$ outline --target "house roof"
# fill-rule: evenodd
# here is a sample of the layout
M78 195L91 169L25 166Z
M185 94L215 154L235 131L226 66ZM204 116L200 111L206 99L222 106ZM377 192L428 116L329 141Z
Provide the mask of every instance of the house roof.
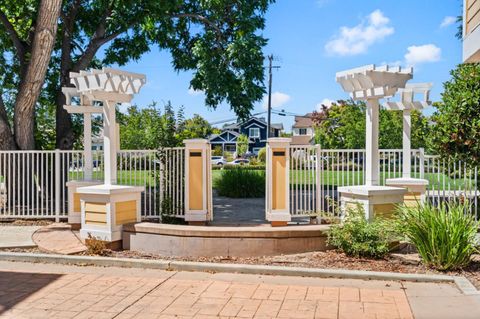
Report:
M291 145L307 145L312 144L313 138L312 136L306 135L299 135L297 136L292 136L291 139Z
M256 121L261 123L266 126L268 124L267 123L264 118L254 117L252 117L247 120L246 121L228 124L226 124L223 128L224 130L228 130L237 129L241 126L253 120L257 120ZM283 130L284 128L282 123L271 123L271 127L278 130Z
M306 115L302 116L295 116L295 122L293 126L293 128L306 128L313 127L312 113L307 113Z
M230 134L236 137L240 136L241 134L237 132L229 130L224 130L226 131L223 131L219 134L213 134L209 137L209 141L212 141L218 137L220 137L227 134ZM253 143L253 141L249 138L248 137L249 143ZM232 142L234 141L229 141L225 140L225 142Z

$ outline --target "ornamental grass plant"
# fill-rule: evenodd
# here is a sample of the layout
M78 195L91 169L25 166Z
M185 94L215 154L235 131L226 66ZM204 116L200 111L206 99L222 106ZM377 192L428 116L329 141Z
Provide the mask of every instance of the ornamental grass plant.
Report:
M405 235L406 239L416 247L423 263L427 266L446 271L462 268L470 263L472 255L478 251L478 242L476 235L480 225L468 211L468 203L454 202L437 206L427 203L421 205L419 204L412 207L402 206L398 208L398 231Z

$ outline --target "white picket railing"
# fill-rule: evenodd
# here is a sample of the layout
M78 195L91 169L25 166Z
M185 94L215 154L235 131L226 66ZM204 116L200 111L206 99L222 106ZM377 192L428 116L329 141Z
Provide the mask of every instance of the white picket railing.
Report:
M83 151L0 151L0 218L61 218L67 216L68 200L66 182L72 180L81 180L85 179ZM364 150L332 150L310 146L291 146L290 151L290 211L294 217L309 216L313 214L333 215L338 214L339 199L337 190L338 186L359 185L364 184ZM184 147L165 148L162 152L154 150L123 150L118 152L118 184L142 186L146 189L142 196L142 217L147 218L159 218L162 212L179 217L184 216ZM461 162L449 162L436 156L425 155L422 149L412 150L411 177L424 178L428 180L427 199L436 204L458 198L468 199L472 211L478 218L478 171L476 167L470 167ZM380 150L380 184L384 184L387 178L402 177L402 150ZM103 152L93 152L93 179L103 180Z
M336 217L339 213L339 195L337 191L337 187L364 184L365 156L365 150L350 150L322 149L318 146L290 146L290 209L292 216L297 217L316 215L331 216ZM460 198L467 200L470 205L470 210L478 219L478 188L477 180L478 176L476 167L470 168L462 162L449 162L436 156L425 155L423 149L412 150L411 177L428 179L429 183L426 195L427 199L435 204ZM402 177L402 150L392 149L380 150L380 184L385 186L385 179Z
M73 180L85 180L84 151L56 151L0 151L0 218L58 218L66 217L68 213L68 198L66 182ZM166 213L180 217L184 215L183 202L184 198L184 148L178 147L160 150L119 151L117 155L117 184L141 186L146 188L142 195L142 217L147 218L159 218L162 211ZM104 173L103 164L103 152L93 152L93 169L92 176L94 180L103 180Z

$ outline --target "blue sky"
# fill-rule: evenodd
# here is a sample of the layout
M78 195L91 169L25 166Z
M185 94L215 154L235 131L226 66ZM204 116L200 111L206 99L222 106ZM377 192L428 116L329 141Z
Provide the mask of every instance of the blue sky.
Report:
M276 108L300 114L314 111L319 103L348 98L335 81L336 72L368 64L414 66L414 79L409 82L434 82L431 100L438 100L442 91L442 83L449 79L449 71L461 62L461 42L455 38L456 26L454 19L460 12L461 0L404 0L400 1L384 0L279 0L269 8L266 18L266 27L262 34L270 40L264 50L265 54L273 54L280 69L273 72L273 103ZM147 84L133 102L143 107L154 101L161 103L171 100L174 106L184 105L187 117L197 113L212 122L236 117L226 103L213 110L205 108L203 94L189 90L190 72L177 73L172 70L170 53L153 48L149 54L144 55L140 61L128 64L124 69L146 74ZM273 116L273 122L283 122L288 132L294 118ZM261 101L255 108L254 113L264 111ZM426 114L433 113L431 108Z

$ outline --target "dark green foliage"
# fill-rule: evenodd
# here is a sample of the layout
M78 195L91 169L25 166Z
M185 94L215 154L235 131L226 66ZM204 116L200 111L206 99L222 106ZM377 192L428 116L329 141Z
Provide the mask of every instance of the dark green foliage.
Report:
M218 192L219 195L234 198L259 198L265 196L265 172L261 171L256 171L238 168L237 169L223 170L220 178L216 181L214 186Z
M227 165L219 166L212 166L212 170L249 170L254 171L252 170L261 171L265 171L266 167L263 163L263 165L233 165L225 164Z
M356 209L352 209L348 210L345 220L340 224L335 224L331 226L328 238L328 244L333 246L345 253L346 255L356 257L381 258L388 254L391 241L394 239L394 232L390 222L382 219L378 218L371 222L366 221L364 210L359 204Z
M441 102L435 104L438 110L433 116L434 126L433 143L440 154L452 160L459 161L476 165L480 164L480 128L480 64L462 64L451 72L452 79L444 83L444 91Z
M415 245L422 260L426 265L441 270L447 270L460 268L467 265L470 262L472 254L478 251L477 248L478 243L476 236L479 227L479 223L475 221L473 216L468 213L467 204L455 203L447 204L436 207L429 203L425 203L423 206L417 205L413 207L400 207L398 223L399 233L404 234L408 241Z
M364 102L355 102L350 100L348 101L339 101L328 108L325 107L321 112L314 112L313 119L316 126L315 137L315 142L321 145L325 149L363 149L365 146L365 117L366 107ZM379 120L379 145L381 149L389 149L402 148L402 130L403 124L401 111L389 111L384 109L380 109ZM429 120L417 111L412 111L412 148L427 147L430 134Z

